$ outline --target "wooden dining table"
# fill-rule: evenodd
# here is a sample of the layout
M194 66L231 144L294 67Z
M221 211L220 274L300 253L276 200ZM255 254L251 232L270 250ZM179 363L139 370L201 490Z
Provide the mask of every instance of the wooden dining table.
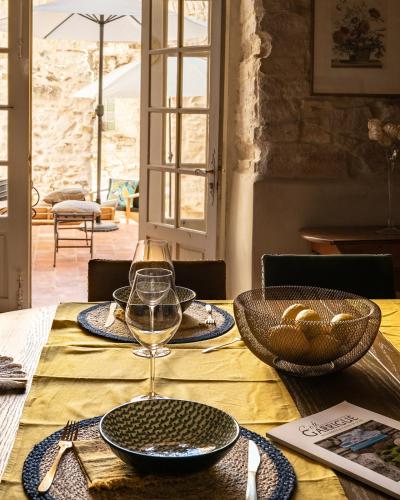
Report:
M30 380L26 393L0 394L0 499L23 499L22 468L25 459L35 444L65 425L67 420L80 420L104 414L108 410L146 392L148 385L148 360L132 356L132 344L122 344L88 334L79 327L76 320L78 313L90 305L81 303L69 303L53 308L34 309L0 315L0 354L11 355L24 366ZM381 331L370 353L352 367L340 373L308 380L285 376L256 358L241 341L224 349L206 354L201 349L234 339L238 334L236 326L223 336L212 340L171 346L172 355L157 359L157 391L165 396L200 401L219 408L231 414L245 427L264 436L269 429L344 400L350 401L376 411L378 406L386 401L386 414L400 420L400 388L397 382L400 377L400 355L396 349L400 349L400 300L376 300L382 311ZM336 500L341 498L368 499L390 498L354 480L339 477L330 469L286 448L279 446L295 469L298 483L293 498L312 500ZM232 301L212 302L233 314ZM384 368L375 360L376 356L382 360Z

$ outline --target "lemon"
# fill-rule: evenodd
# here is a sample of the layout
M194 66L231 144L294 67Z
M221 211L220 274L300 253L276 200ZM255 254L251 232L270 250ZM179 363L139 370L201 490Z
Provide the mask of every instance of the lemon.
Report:
M303 310L307 309L307 307L302 304L298 304L296 303L286 308L282 315L282 323L286 323L295 320L298 313Z
M340 314L336 314L331 320L331 324L334 324L339 322L352 320L355 319L351 314L347 313L338 313Z
M345 343L349 337L350 330L346 323L347 321L355 319L351 314L345 313L341 313L335 315L331 320L331 335L333 335L335 339L344 343Z
M295 362L301 360L308 352L310 348L310 344L300 328L295 325L278 325L269 329L268 334L268 348L276 355L285 360Z
M312 339L310 343L311 345L310 350L308 354L308 358L311 363L324 363L332 361L336 358L339 352L340 344L335 338L328 334L320 335Z
M296 315L296 321L320 321L321 319L318 313L312 309L305 309L301 311Z

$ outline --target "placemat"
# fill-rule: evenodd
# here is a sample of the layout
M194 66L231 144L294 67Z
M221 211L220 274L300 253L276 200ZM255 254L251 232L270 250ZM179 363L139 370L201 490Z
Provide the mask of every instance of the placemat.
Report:
M257 487L258 497L263 499L284 500L290 497L295 487L296 479L293 468L281 452L269 441L259 435L241 427L241 436L232 450L218 463L209 469L195 474L176 476L166 476L144 475L140 484L140 489L126 488L109 491L88 491L87 481L73 450L68 450L60 463L56 477L49 491L45 494L39 494L37 488L53 461L58 449L57 443L61 436L62 430L55 432L33 448L24 463L22 480L25 492L30 499L39 500L114 499L128 500L154 498L160 499L198 500L203 497L212 500L224 498L231 500L244 500L247 481L247 440L251 438L257 445L261 455L261 461L257 476ZM95 439L100 437L98 427L100 417L80 421L79 439Z
M212 339L221 336L234 326L234 319L229 313L214 305L211 305L213 317L217 324L213 325L205 325L204 323L208 316L203 302L198 301L194 301L183 315L181 325L177 332L169 344L175 344L195 342ZM79 314L77 320L79 325L87 332L98 336L107 338L118 342L133 343L138 343L131 335L125 322L120 320L117 315L114 322L109 328L104 328L104 324L107 318L111 302L106 302L89 307Z

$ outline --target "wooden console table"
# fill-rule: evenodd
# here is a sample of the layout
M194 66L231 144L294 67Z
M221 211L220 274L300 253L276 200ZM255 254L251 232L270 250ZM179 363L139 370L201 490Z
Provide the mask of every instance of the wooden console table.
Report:
M395 278L396 290L400 290L400 233L389 234L380 232L383 227L367 226L363 227L331 227L305 228L300 230L301 237L309 242L313 253L324 255L333 254L377 254L385 253L393 255Z

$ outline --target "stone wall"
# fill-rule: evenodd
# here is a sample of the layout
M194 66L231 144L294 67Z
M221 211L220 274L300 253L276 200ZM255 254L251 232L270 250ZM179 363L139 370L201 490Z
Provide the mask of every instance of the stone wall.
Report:
M255 8L260 10L256 35L261 45L257 87L259 119L256 144L261 153L255 169L263 176L298 178L356 178L366 176L382 175L385 164L383 151L377 143L368 140L367 119L373 117L389 120L400 121L400 99L367 97L313 96L311 90L312 55L311 50L312 26L312 0L254 0Z
M230 29L234 32L230 36L230 62L234 60L235 68L227 70L233 79L228 85L228 105L234 107L235 126L228 124L227 138L236 135L235 151L227 142L228 152L227 164L228 170L226 250L230 296L260 284L260 257L262 253L302 253L310 251L299 235L299 228L307 226L384 224L386 206L385 173L386 164L383 149L368 139L367 120L371 117L400 121L400 98L340 96L335 95L319 96L312 95L312 56L311 52L312 32L312 0L242 0L239 16L235 10L236 2L231 0ZM232 52L239 53L237 62L232 57Z
M73 95L83 87L98 79L98 44L80 41L42 40L35 37L33 52L33 111L32 116L33 144L33 181L42 195L61 187L79 185L89 190L95 188L96 176L97 138L97 122L95 114L96 98L78 98ZM128 178L138 174L139 155L138 150L138 133L139 111L138 99L117 99L115 103L116 115L119 119L115 130L103 133L103 188L107 187L109 177L119 177ZM129 44L117 44L107 43L105 50L105 73L138 58L138 50Z

